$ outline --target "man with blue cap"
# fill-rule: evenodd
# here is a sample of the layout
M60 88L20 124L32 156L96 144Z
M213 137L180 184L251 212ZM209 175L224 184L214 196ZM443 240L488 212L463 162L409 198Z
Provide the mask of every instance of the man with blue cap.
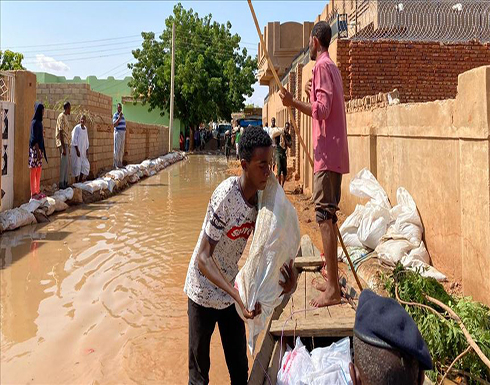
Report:
M424 370L432 370L432 360L426 344L421 335L415 322L402 306L393 299L379 296L370 290L362 290L359 300L354 327L354 363L350 363L350 374L354 385L407 385L424 384Z

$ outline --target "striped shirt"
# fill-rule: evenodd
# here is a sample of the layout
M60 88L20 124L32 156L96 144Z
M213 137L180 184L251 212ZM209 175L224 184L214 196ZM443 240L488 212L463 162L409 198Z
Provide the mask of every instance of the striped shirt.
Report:
M114 128L118 131L125 131L126 129L126 124L124 115L123 115L117 126ZM113 123L114 125L119 117L119 113L117 112L116 112L113 117Z

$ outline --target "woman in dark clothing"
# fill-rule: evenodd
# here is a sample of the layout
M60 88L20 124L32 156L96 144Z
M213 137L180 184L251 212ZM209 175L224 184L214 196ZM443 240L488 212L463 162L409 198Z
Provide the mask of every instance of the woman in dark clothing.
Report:
M30 170L30 179L31 199L41 199L46 196L40 192L40 186L42 163L42 153L47 162L46 153L44 143L43 126L42 121L44 110L44 106L40 103L36 103L34 116L31 122L29 148L29 156L28 163Z

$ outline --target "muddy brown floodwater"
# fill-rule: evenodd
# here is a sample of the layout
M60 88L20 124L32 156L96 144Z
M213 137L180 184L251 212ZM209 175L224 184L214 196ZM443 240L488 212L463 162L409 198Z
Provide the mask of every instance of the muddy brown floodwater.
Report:
M191 156L188 160L174 165L107 200L75 208L56 216L51 223L25 227L1 236L0 273L0 347L1 353L0 380L2 384L26 383L47 384L183 384L187 382L187 296L182 292L188 264L200 231L209 198L216 186L227 177L225 159L212 156ZM211 348L211 384L230 383L218 333L216 329Z

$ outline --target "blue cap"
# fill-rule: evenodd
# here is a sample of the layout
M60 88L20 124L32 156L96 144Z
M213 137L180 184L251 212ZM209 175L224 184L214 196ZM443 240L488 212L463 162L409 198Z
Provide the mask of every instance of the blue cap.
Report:
M369 289L366 289L361 292L357 309L354 330L354 334L361 340L366 343L377 347L396 350L409 355L418 360L423 370L432 370L432 360L426 344L420 333L416 324L409 314L398 302L393 299L379 296Z

